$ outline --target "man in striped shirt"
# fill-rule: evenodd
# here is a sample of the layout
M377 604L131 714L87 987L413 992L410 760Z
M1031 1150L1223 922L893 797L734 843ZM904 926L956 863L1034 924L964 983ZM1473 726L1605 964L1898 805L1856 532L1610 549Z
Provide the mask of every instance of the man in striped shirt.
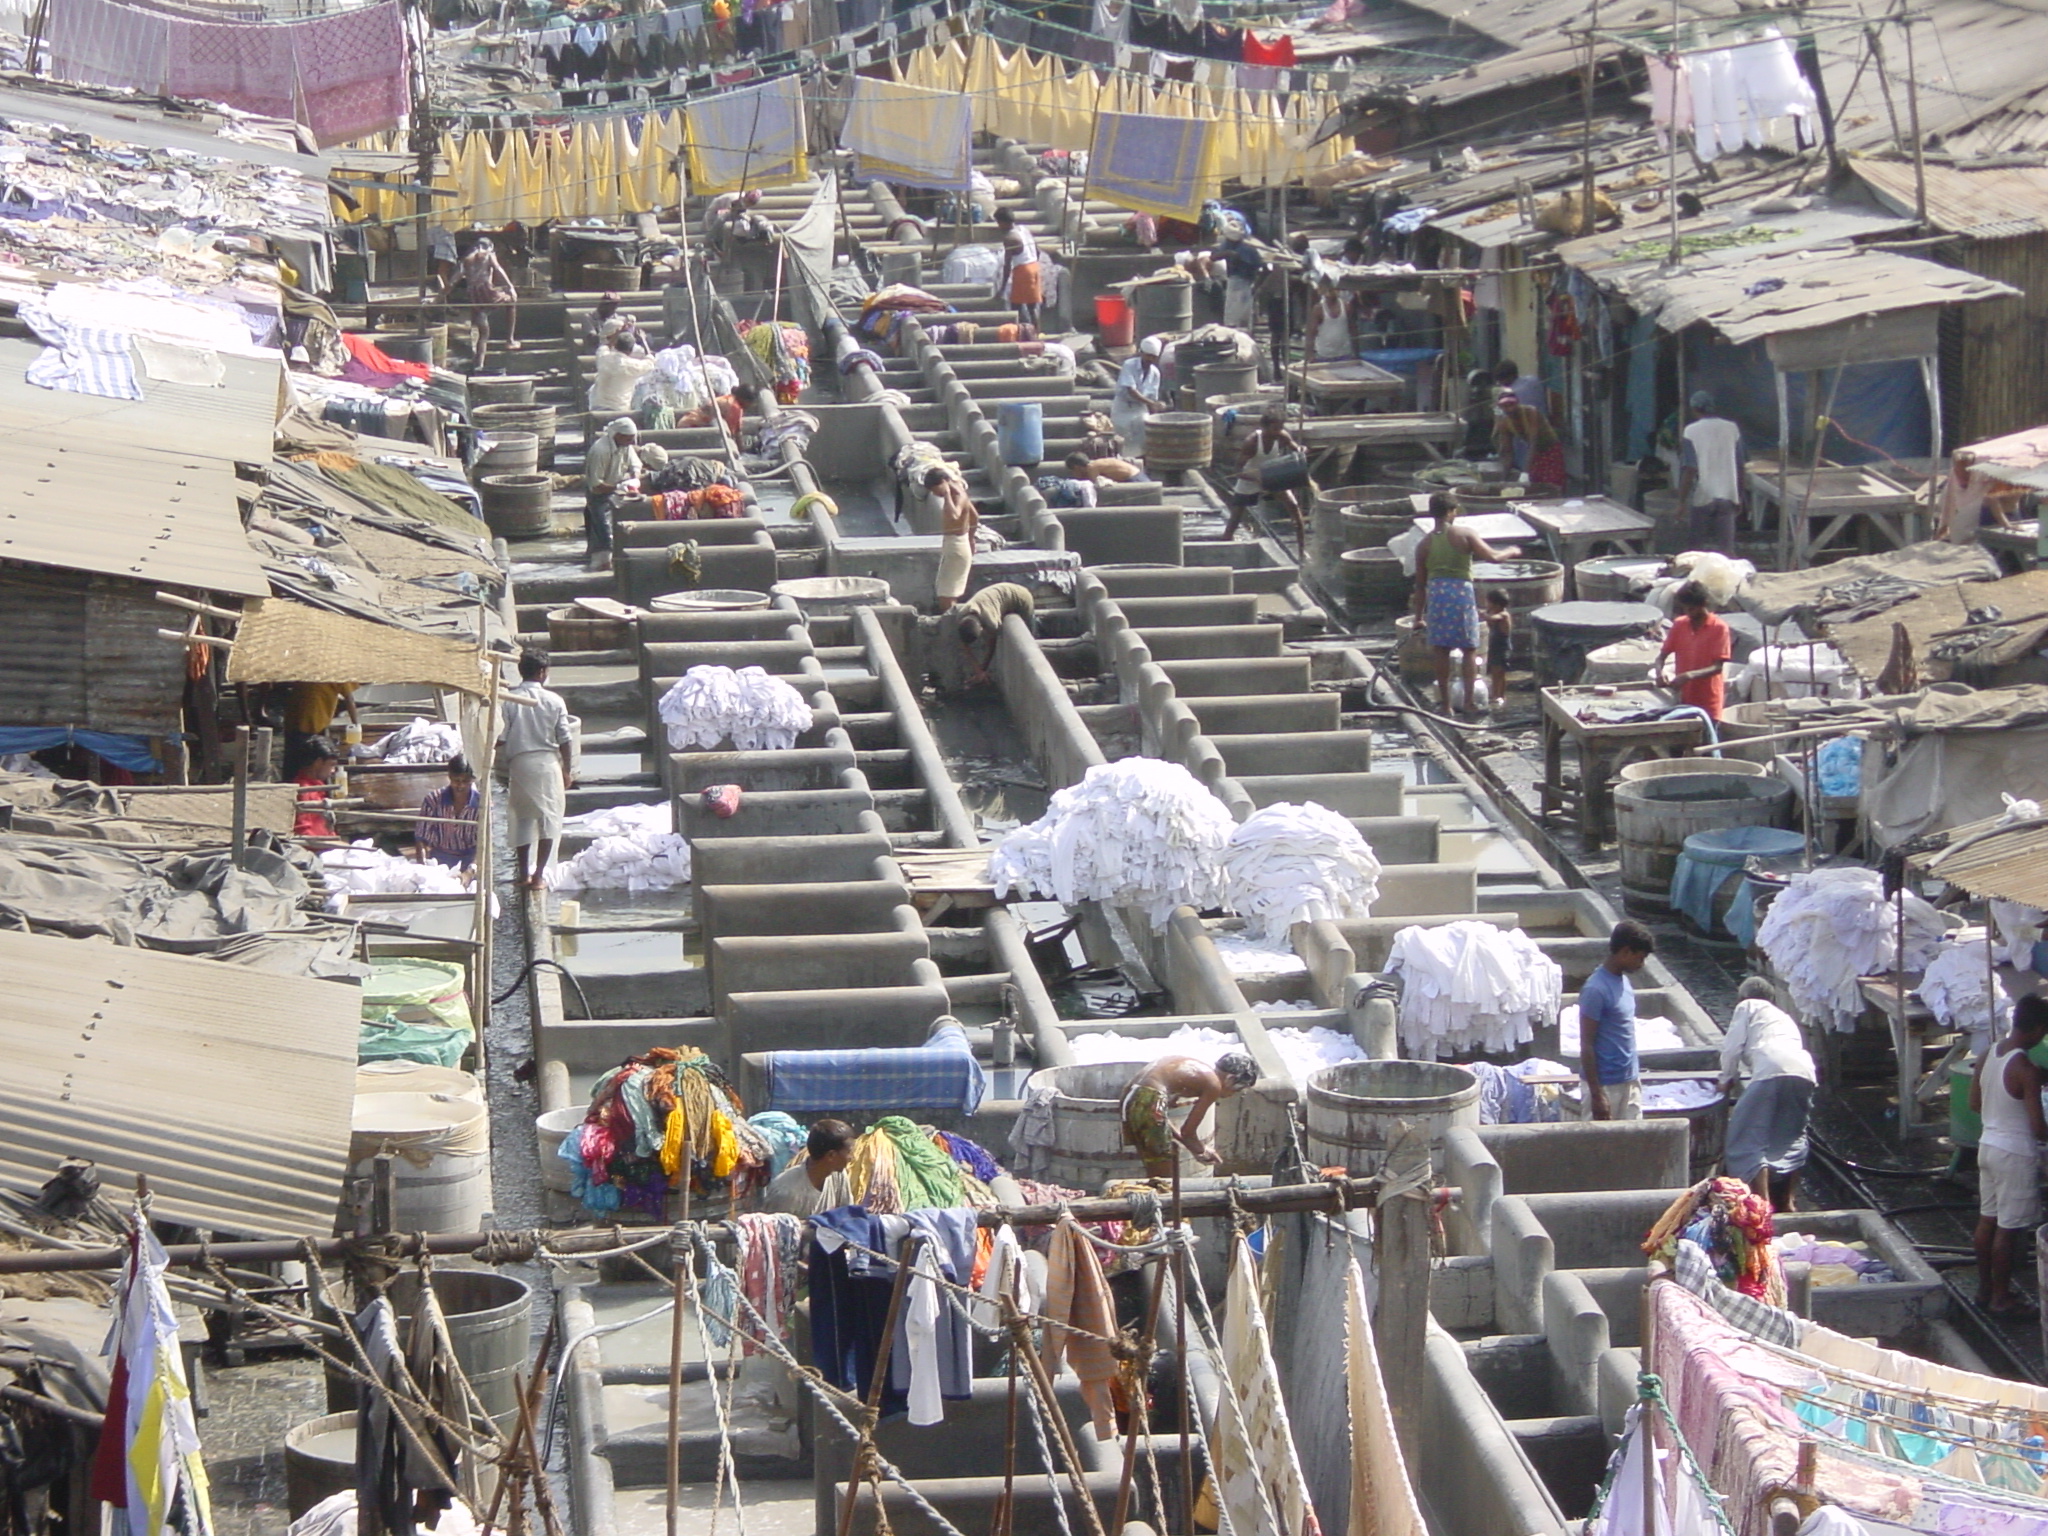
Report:
M447 763L448 784L429 793L421 803L415 841L420 859L459 869L467 869L475 862L480 796L467 760L458 754Z

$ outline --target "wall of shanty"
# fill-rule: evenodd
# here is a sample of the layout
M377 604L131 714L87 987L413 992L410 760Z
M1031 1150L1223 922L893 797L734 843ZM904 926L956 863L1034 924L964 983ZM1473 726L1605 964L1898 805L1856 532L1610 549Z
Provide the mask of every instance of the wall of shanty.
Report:
M1948 443L1967 444L2037 426L2048 416L2048 231L2008 238L1959 241L1931 252L1943 264L2015 286L2024 297L1963 306L1944 324L1942 378Z
M76 727L153 738L180 732L186 677L186 650L158 636L158 628L183 628L184 613L154 602L154 584L39 565L0 563L0 678L0 726Z

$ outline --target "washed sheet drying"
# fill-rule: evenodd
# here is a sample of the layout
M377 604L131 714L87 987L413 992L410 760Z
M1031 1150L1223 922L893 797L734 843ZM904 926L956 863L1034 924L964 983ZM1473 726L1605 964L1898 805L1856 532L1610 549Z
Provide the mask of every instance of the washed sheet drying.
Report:
M440 765L463 752L460 730L453 723L416 716L412 721L380 739L377 743L356 753L360 759L412 765Z
M1495 1053L1516 1049L1559 1013L1562 990L1562 970L1520 929L1505 930L1485 922L1461 921L1438 927L1409 926L1395 936L1387 969L1403 979L1398 1031L1405 1055L1423 1061L1466 1052Z
M665 693L657 707L673 750L710 749L727 739L740 751L788 750L812 723L812 710L793 686L755 666L740 669L711 665L694 666Z
M1211 908L1222 901L1222 855L1236 826L1226 809L1184 767L1148 758L1130 758L1089 768L1082 782L1056 792L1042 818L1007 835L991 856L990 877L999 898L1015 891L1047 895L1069 905L1086 900L1140 908L1158 929L1180 904Z
M369 895L460 894L469 891L456 869L430 861L417 861L383 852L369 839L347 847L324 850L319 856L331 906L343 894Z
M1313 801L1297 805L1283 802L1264 808L1236 827L1223 854L1225 904L1274 944L1284 944L1294 923L1367 916L1378 893L1379 860L1351 822Z
M691 849L687 839L672 830L672 810L666 803L609 808L585 814L564 823L564 832L581 832L596 839L573 857L551 867L546 876L550 888L559 891L594 889L622 889L633 892L669 890L690 881L692 869Z
M1817 869L1794 877L1772 904L1755 937L1803 1018L1843 1032L1852 1031L1862 1007L1857 978L1895 969L1897 907L1883 892L1880 873L1867 868ZM1944 931L1940 917L1927 902L1908 891L1905 895L1905 970L1921 970L1933 955Z

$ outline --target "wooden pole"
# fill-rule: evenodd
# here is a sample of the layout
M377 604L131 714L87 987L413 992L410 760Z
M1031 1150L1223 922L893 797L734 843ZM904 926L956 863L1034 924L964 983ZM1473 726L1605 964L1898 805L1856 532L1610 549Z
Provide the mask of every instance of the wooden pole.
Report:
M1917 90L1917 71L1914 38L1914 17L1906 13L1902 4L1899 20L1904 32L1907 69L1906 79L1909 129L1912 141L1912 155L1914 171L1916 219L1924 227L1927 223L1928 211L1923 139L1921 129Z
M1178 1400L1179 1478L1182 1502L1182 1529L1186 1536L1195 1536L1194 1500L1195 1496L1191 1442L1193 1403L1187 1363L1187 1288L1191 1279L1185 1244L1176 1244L1173 1251L1175 1282L1175 1344L1177 1360ZM1179 1146L1175 1144L1171 1194L1171 1219L1176 1232L1183 1227L1185 1218Z
M250 774L250 726L243 724L236 727L234 772L231 817L231 859L237 869L246 867L248 807L248 790Z
M1376 1247L1379 1289L1374 1338L1384 1367L1394 1427L1412 1479L1419 1479L1423 1457L1422 1422L1430 1283L1430 1186L1426 1175L1420 1188L1408 1190L1380 1206ZM1386 1166L1387 1176L1394 1180L1428 1167L1428 1141L1411 1131L1391 1149Z

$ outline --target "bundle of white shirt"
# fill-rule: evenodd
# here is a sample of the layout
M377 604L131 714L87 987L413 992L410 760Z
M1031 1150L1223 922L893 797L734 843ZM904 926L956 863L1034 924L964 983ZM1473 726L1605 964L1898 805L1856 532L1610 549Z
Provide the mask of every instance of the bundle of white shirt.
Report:
M788 750L813 722L811 708L795 688L756 665L736 670L713 664L693 667L664 694L657 707L671 748L679 751L699 747L709 750L728 738L738 751Z
M1988 936L1982 927L1962 929L1942 944L1927 964L1917 992L1937 1019L1949 1028L1977 1036L1981 1044L2003 1029L2011 1014L2012 1002L2001 982L1994 991L1987 961Z
M1305 1086L1313 1073L1329 1066L1365 1059L1365 1051L1352 1036L1324 1026L1305 1028L1267 1028L1268 1038L1296 1083Z
M1377 895L1381 864L1351 821L1316 803L1291 804L1282 802L1263 808L1234 829L1223 855L1224 902L1229 910L1247 919L1251 929L1276 944L1284 944L1294 922L1365 917Z
M1410 926L1396 934L1386 969L1401 976L1402 991L1398 1013L1399 1036L1404 1054L1417 1061L1470 1052L1493 1053L1511 1050L1533 1038L1536 1029L1558 1016L1562 995L1562 971L1524 932L1478 921L1462 921L1436 927Z
M1091 766L1081 783L1057 791L1040 820L1010 832L991 854L990 877L999 898L1014 890L1049 896L1069 905L1088 900L1142 909L1155 927L1162 927L1179 904L1205 908L1221 905L1222 855L1236 826L1225 807L1181 766L1144 757Z
M1772 904L1757 931L1756 941L1783 982L1797 1011L1812 1023L1844 1032L1852 1031L1862 1007L1857 978L1893 970L1896 965L1898 911L1894 901L1885 897L1879 872L1861 868L1827 868L1796 875ZM1938 913L1920 897L1907 891L1905 900L1905 970L1920 970L1932 956L1945 931Z
M412 721L385 736L373 745L359 750L355 755L358 759L403 764L441 764L464 751L459 729L452 723L416 716Z
M367 839L344 848L329 848L319 855L331 906L344 894L369 895L460 894L469 891L455 869L432 861L417 861L384 853Z
M545 877L550 889L570 892L587 889L622 889L633 892L669 890L690 881L692 864L689 840L672 832L647 831L631 835L601 837L571 858L552 865Z

